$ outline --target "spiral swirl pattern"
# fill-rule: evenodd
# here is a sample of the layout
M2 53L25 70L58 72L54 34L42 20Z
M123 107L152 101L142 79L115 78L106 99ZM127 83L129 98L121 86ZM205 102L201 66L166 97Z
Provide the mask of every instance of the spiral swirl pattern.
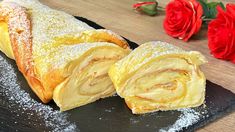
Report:
M200 65L206 62L205 58L198 52L194 51L187 52L177 47L164 42L156 41L158 42L150 42L142 45L136 49L130 54L113 65L111 67L109 71L109 75L114 84L115 88L120 96L125 99L126 103L133 113L137 114L151 112L161 110L170 110L179 108L192 107L198 106L202 104L204 100L205 96L205 79L204 75L200 70L199 65Z

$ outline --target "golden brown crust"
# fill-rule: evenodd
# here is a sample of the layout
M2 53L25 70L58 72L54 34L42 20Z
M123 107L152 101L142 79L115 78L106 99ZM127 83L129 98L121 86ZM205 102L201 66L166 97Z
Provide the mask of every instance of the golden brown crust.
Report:
M27 9L15 3L5 1L0 3L0 21L8 24L8 28L9 36L11 42L11 46L14 53L15 60L18 67L28 82L32 89L42 101L44 103L48 103L52 99L54 88L61 82L67 78L61 78L61 74L60 71L52 72L54 71L49 71L48 76L40 76L36 68L33 55L35 52L33 49L33 38L38 36L32 36L32 27L33 27L31 19L34 18L28 13ZM107 30L95 30L91 29L93 30L89 30L76 34L81 34L79 35L71 36L69 35L62 38L57 38L60 40L55 39L55 46L66 45L70 45L82 43L106 42L109 42L117 45L123 48L128 48L128 43L122 38L118 35L114 33ZM52 46L54 45L49 45Z
M34 65L32 55L32 41L31 24L29 15L27 13L26 9L14 3L6 2L5 2L1 4L0 11L0 20L5 22L9 25L8 26L9 35L16 62L17 65L19 69L25 77L28 82L30 86L33 90L44 103L46 103L50 101L51 100L50 95L49 95L45 92L40 80L36 75L34 71Z

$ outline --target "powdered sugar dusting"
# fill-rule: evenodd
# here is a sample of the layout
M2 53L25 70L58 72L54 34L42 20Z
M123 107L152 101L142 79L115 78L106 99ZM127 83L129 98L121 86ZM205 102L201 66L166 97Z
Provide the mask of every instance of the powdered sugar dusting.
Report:
M186 128L193 124L197 123L200 119L200 116L201 114L190 108L187 108L183 109L177 110L181 112L181 114L177 120L174 124L166 128L161 129L158 131L163 132L171 132L180 131L184 128Z
M55 48L55 51L57 52L51 52L51 53L53 57L51 57L51 56L45 59L44 60L45 64L52 63L53 63L54 68L62 67L70 62L76 58L80 58L78 57L81 56L86 52L91 49L99 47L100 48L105 46L108 47L114 47L118 48L118 46L111 43L103 42L97 42L93 44L85 43L76 45L72 45L66 46L68 45L63 45L59 47ZM64 54L63 55L63 56L60 55Z
M168 43L160 41L151 41L153 42L148 42L144 44L141 45L128 55L128 56L121 60L117 63L115 63L115 66L119 68L116 69L120 69L120 67L123 67L128 65L129 69L130 69L129 72L130 73L134 71L151 60L151 59L166 55L171 54L185 54L189 53L185 51L180 48Z
M166 42L158 41L152 41L141 45L133 51L126 57L115 63L115 67L116 65L117 69L121 69L123 70L121 72L120 70L120 75L127 72L128 71L128 73L131 73L138 69L142 66L149 62L149 61L155 59L153 58L158 58L162 56L169 55L177 54L180 55L189 55L193 53L201 54L199 52L195 51L186 51L178 47L173 45ZM205 58L201 55L200 55L202 62L205 62ZM127 68L130 70L127 70L124 68L123 69L120 67L129 67Z
M52 9L47 6L42 4L37 0L6 0L3 2L14 2L27 9L27 13L30 14L31 23L32 29L32 34L33 38L32 43L33 41L32 49L33 53L33 57L42 56L46 51L42 48L46 45L53 44L55 36L56 37L62 37L67 34L79 33L86 30L96 30L85 23L81 21L79 21L71 15L68 14L64 12ZM14 23L16 22L15 20Z
M29 94L21 88L20 84L17 83L17 79L16 72L12 66L12 65L7 62L1 55L0 58L0 74L2 75L0 79L1 92L0 93L1 96L5 96L8 100L14 102L14 104L18 104L20 108L21 108L34 118L33 114L36 113L44 122L46 126L54 131L74 131L77 129L76 125L72 123L67 120L68 116L66 113L61 113L60 111L54 110L51 107L38 102L31 98Z

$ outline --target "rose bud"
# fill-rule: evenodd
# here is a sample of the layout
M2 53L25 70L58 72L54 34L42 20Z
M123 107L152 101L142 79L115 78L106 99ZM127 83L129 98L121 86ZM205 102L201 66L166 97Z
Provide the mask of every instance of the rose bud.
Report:
M133 7L136 11L147 14L147 15L151 15L152 16L157 14L157 4L158 6L157 2L151 2L153 1L149 2L139 2L133 5Z

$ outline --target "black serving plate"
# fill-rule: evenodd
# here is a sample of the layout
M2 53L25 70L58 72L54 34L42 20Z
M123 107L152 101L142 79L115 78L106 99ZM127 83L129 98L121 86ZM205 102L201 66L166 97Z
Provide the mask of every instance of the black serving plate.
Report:
M93 132L101 131L102 132L134 132L141 131L139 132L174 131L192 131L207 124L212 121L234 110L235 108L235 94L214 83L207 81L206 90L206 104L196 108L171 111L157 112L141 115L133 115L120 97L116 96L99 100L93 103L86 105L85 106L61 113L53 101L46 105L41 104L39 100L31 90L24 78L17 68L15 62L9 59L2 53L0 53L0 131L22 131L26 132L29 131L70 131ZM83 21L93 27L98 29L102 27L84 18L78 17L76 18ZM132 48L133 49L139 46L135 43L127 40Z

